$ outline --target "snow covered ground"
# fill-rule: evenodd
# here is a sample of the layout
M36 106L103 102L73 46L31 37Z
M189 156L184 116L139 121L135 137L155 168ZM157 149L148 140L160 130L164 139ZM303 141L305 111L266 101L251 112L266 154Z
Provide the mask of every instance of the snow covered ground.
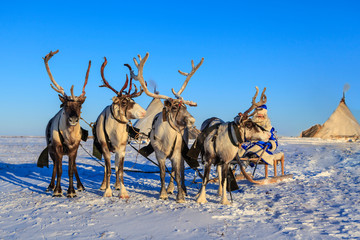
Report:
M275 184L263 186L254 186L245 181L238 181L240 190L233 192L233 203L229 206L220 205L217 193L217 184L209 184L207 188L208 203L201 205L195 204L194 197L201 185L191 183L194 176L193 170L186 170L188 196L185 204L177 204L173 195L168 201L157 200L160 186L158 174L151 174L127 172L124 178L130 196L129 200L118 199L119 192L114 190L114 197L104 199L99 189L103 176L103 168L80 147L77 160L78 172L87 191L78 193L78 197L73 199L63 198L53 198L51 193L45 191L49 183L52 169L52 163L49 169L35 167L38 156L45 146L45 139L38 137L0 137L0 239L7 239L192 239L334 239L343 238L351 239L360 238L360 155L360 143L348 143L315 139L281 138L279 149L285 153L286 161L286 173L294 173L294 179ZM128 147L125 166L129 169L137 169L156 172L156 167ZM62 184L64 193L68 188L67 157L64 162ZM91 152L93 140L83 143L84 148ZM113 184L115 179L114 173L111 180Z

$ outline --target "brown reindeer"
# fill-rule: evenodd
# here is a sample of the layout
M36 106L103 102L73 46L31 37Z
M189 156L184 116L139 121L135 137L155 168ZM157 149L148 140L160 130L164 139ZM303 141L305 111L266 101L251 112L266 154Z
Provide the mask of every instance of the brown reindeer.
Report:
M263 128L259 126L249 118L252 114L249 113L256 108L266 103L265 87L258 103L255 102L259 90L256 86L256 92L252 100L252 104L250 108L242 114L240 112L233 122L228 122L226 123L216 118L205 120L204 123L206 122L209 130L203 129L201 131L206 133L201 152L202 158L205 163L204 170L204 178L196 201L199 203L206 203L206 186L209 180L209 175L212 164L217 165L218 167L219 181L219 195L222 195L221 202L223 204L229 204L226 193L227 179L230 162L236 157L241 144L242 143L249 140L256 141L264 141L268 140L271 134Z
M49 122L46 128L46 138L50 156L54 164L52 178L47 190L53 190L53 196L62 196L62 190L60 185L62 173L62 159L64 155L68 155L69 161L68 171L69 179L69 187L67 191L67 197L75 197L76 193L73 186L73 177L75 173L77 184L77 191L85 190L79 178L75 162L79 145L81 140L81 128L79 122L81 112L81 108L86 98L85 95L85 88L87 84L91 64L91 60L89 63L81 96L75 96L73 92L74 84L71 88L71 96L66 95L63 88L57 84L52 75L49 67L48 62L59 50L53 52L52 51L43 58L47 72L51 81L55 85L50 84L55 91L59 93L59 98L62 103L61 105L61 109ZM57 176L56 187L55 184L55 177Z
M197 106L197 104L191 101L185 100L181 97L181 95L190 79L203 62L203 58L197 66L195 66L192 60L192 71L189 73L185 73L179 70L179 73L187 77L186 78L180 90L176 92L172 89L173 93L177 99L173 99L167 96L153 93L149 91L143 77L143 67L148 58L149 54L147 52L143 60L140 55L138 55L140 62L139 64L134 57L134 62L138 70L138 75L134 75L132 71L132 76L134 79L139 81L145 92L150 97L154 98L165 99L163 112L156 115L153 122L153 126L150 135L150 141L155 153L159 165L160 171L161 184L160 199L168 199L168 193L172 193L174 188L173 178L175 174L175 179L178 189L177 198L177 202L185 202L184 168L184 159L181 151L184 146L183 136L186 129L193 126L195 121L194 117L187 111L186 105L193 106ZM172 164L172 175L167 191L165 187L165 161L167 158L171 160Z
M145 110L132 99L139 96L142 94L143 90L141 88L139 93L135 84L134 83L135 91L131 94L132 86L132 78L130 78L130 85L128 79L128 75L126 75L126 80L124 85L119 92L112 88L104 76L104 69L107 63L106 57L101 69L101 74L104 85L99 87L106 87L112 90L117 95L112 99L113 103L105 108L101 113L97 119L94 128L94 132L96 137L94 143L97 144L100 151L105 159L104 178L100 189L105 190L104 197L112 197L112 191L110 187L111 165L111 152L115 152L115 168L116 176L115 189L120 189L120 198L129 198L129 196L124 185L123 177L124 169L123 171L124 164L125 150L128 139L128 123L130 119L138 119L143 118L146 114ZM129 84L129 91L125 91L128 85ZM131 70L131 67L125 64Z

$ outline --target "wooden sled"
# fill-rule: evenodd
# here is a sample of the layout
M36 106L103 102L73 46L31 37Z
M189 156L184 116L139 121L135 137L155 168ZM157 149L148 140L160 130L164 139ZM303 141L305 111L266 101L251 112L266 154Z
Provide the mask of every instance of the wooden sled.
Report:
M282 155L281 159L276 159L273 164L274 168L274 174L273 178L268 176L268 171L269 165L265 163L261 160L263 154L266 150L267 146L263 151L259 157L252 158L248 157L242 157L238 159L237 160L238 165L239 164L241 172L245 179L252 183L260 185L275 183L288 179L293 178L293 174L284 174L284 155ZM265 177L259 179L255 179L254 176L246 172L244 166L244 161L253 163L255 166L255 172L257 165L265 165ZM281 164L281 175L277 175L277 170L278 172L277 166L280 162Z

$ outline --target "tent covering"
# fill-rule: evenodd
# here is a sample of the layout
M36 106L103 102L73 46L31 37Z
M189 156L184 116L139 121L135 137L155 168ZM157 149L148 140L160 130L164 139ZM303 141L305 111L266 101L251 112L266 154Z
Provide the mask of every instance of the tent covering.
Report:
M307 130L303 131L301 135L303 137L313 137L325 139L351 139L355 140L360 139L360 126L358 122L353 115L347 106L345 102L345 98L343 97L340 102L338 106L326 122L322 126L317 128L316 125Z

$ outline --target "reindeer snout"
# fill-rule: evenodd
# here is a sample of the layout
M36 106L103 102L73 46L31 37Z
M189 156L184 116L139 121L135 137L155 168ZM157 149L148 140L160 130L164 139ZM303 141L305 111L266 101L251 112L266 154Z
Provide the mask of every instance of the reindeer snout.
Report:
M146 111L141 111L139 115L139 119L144 118L146 115Z
M79 118L74 116L73 117L69 117L68 120L69 124L72 126L76 125L79 121Z
M185 121L187 127L192 127L193 126L195 122L195 118L191 117L187 117L186 116Z

